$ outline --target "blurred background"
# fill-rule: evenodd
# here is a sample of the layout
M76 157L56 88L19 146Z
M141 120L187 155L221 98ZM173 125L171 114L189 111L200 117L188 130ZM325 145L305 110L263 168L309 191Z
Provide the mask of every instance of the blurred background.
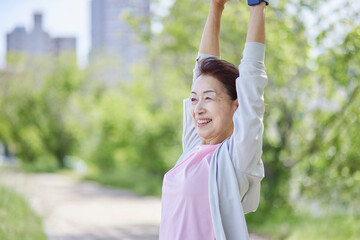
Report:
M207 0L79 0L75 1L16 0L0 2L0 174L13 168L32 173L60 173L70 171L84 179L115 187L129 189L138 194L160 196L163 175L174 165L182 151L181 135L182 129L182 99L188 97L192 79L192 72L209 4ZM360 108L360 6L357 0L273 0L267 10L266 70L270 80L265 93L266 108L263 153L266 175L262 183L261 202L258 211L247 215L249 229L272 239L357 239L360 234ZM245 3L230 2L225 9L222 22L221 41L222 58L235 64L240 64L248 23L249 11ZM5 205L0 205L0 211L5 211Z

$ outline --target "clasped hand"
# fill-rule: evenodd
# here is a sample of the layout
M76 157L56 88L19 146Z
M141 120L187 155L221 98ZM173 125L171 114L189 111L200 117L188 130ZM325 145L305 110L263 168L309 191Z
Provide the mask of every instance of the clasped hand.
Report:
M231 0L213 0L214 2L220 5L225 5L226 1L227 2ZM237 1L241 1L243 0L239 0Z

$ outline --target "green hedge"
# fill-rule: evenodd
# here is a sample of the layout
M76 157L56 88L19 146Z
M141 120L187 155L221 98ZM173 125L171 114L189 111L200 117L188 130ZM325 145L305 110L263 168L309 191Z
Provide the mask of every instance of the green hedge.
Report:
M46 237L42 229L42 224L41 220L31 209L25 200L13 191L13 190L0 186L0 239L7 240L46 240Z
M279 208L269 212L259 211L252 213L246 215L248 226L251 232L255 232L261 235L269 237L272 239L285 240L300 240L305 239L328 240L352 240L359 239L360 233L359 222L360 224L360 215L347 215L325 214L322 216L314 216L309 213L302 213L283 208Z

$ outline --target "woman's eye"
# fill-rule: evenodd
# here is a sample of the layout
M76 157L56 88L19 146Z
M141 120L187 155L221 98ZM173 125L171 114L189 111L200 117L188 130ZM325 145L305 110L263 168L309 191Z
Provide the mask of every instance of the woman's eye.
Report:
M191 98L191 102L194 102L198 100L195 98Z
M206 97L205 100L212 100L212 98L210 97Z

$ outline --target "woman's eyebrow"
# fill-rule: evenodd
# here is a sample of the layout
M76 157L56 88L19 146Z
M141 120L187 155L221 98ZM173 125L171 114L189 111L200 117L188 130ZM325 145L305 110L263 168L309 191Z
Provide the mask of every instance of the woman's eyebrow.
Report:
M206 90L202 93L210 93L211 92L216 93L215 90L213 90L209 89L211 90Z
M203 93L211 93L212 92L216 94L216 91L211 89L203 91ZM191 95L192 94L198 95L197 94L195 91L191 91Z

